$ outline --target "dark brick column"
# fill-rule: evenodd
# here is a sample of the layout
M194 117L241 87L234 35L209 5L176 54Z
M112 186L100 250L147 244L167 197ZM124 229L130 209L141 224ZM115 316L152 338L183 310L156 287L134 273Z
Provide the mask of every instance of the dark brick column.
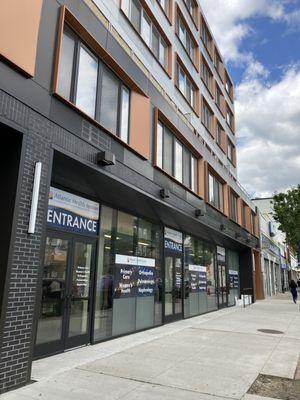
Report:
M52 153L49 140L30 129L30 125L35 126L34 113L28 119L24 116L25 120L28 124L29 130L24 133L24 137L15 208L10 249L0 327L0 393L27 383L30 379L34 324L36 298L38 291L38 280L40 269L41 246L43 245L43 233L45 226L45 218L47 206L47 198L49 182L51 171ZM35 165L38 161L42 161L42 172L35 233L31 235L27 233L29 220Z

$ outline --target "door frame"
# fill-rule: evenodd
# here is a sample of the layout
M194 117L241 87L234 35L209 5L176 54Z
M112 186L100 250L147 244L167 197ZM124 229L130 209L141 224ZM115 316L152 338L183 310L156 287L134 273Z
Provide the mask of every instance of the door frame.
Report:
M217 261L217 266L216 264L217 272L217 295L218 305L218 309L220 309L228 307L228 271L227 264L228 263L224 262ZM223 289L220 293L220 278L219 280L220 274L220 268L224 268L225 270L225 292ZM223 300L221 304L220 299L220 298L222 292L222 298ZM224 299L224 294L225 296L225 302Z
M173 255L168 255L164 254L164 263L163 286L163 323L169 323L177 321L183 319L184 313L184 289L183 285L184 281L183 272L183 257L176 256L175 254ZM165 314L165 288L166 266L166 257L168 257L172 258L173 266L173 286L172 291L174 291L176 279L176 275L175 258L180 259L181 263L181 312L177 313L175 313L175 304L173 294L172 292L172 314L168 315Z
M37 317L37 324L33 355L33 359L41 358L60 353L72 348L86 345L92 342L92 332L94 308L94 292L96 268L96 259L98 243L98 236L92 237L94 236L81 235L77 233L66 232L56 229L47 229L45 235L45 244L47 238L50 237L69 241L68 242L68 251L66 263L66 273L65 284L66 288L62 305L63 309L62 314L62 323L61 338L55 341L38 344L36 344L39 317ZM70 346L68 343L67 331L69 324L69 305L70 299L67 298L70 290L73 268L72 270L72 265L74 257L74 250L76 241L80 242L88 242L92 244L92 252L90 278L89 305L88 306L89 312L87 334L75 336L69 339ZM44 268L44 261L46 245L44 245L43 249L42 268ZM42 300L42 296L40 296L40 301L38 305L38 311L40 311ZM43 276L40 283L42 287ZM82 335L85 339L83 342Z

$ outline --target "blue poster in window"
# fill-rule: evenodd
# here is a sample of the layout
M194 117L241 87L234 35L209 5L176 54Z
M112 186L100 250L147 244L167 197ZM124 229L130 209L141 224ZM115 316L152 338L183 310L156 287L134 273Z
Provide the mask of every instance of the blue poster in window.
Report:
M155 259L123 255L117 254L115 261L114 286L114 298L125 298L139 296L141 297L146 296L154 296L156 284L155 267Z
M47 217L47 223L49 227L71 232L94 236L98 235L99 221L99 204L95 202L61 190L50 186Z

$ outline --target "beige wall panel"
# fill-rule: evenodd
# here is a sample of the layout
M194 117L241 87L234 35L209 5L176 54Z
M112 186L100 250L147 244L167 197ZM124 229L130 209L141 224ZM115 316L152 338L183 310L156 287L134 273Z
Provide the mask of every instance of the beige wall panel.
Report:
M31 77L34 76L35 68L37 44L42 4L42 0L0 0L0 55L13 64L27 75Z
M131 95L131 100L130 131L129 144L131 148L132 148L143 157L146 159L150 159L150 109L150 99L132 90Z

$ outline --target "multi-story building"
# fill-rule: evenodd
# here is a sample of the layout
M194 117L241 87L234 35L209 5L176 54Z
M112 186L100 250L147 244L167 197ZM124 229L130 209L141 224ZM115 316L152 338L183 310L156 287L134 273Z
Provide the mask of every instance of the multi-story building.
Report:
M29 381L32 360L82 345L93 343L232 305L243 290L252 291L255 298L262 298L259 247L258 217L255 206L241 188L236 179L236 144L233 84L200 6L196 0L30 0L26 2L15 0L2 0L0 6L0 103L2 196L1 200L0 293L1 309L0 344L0 393Z
M289 251L286 242L286 234L279 229L279 225L275 220L273 214L273 198L257 198L253 200L259 210L260 220L261 248L261 269L263 276L264 288L265 296L271 296L280 292L284 292L289 289L289 281L291 278L291 269Z

